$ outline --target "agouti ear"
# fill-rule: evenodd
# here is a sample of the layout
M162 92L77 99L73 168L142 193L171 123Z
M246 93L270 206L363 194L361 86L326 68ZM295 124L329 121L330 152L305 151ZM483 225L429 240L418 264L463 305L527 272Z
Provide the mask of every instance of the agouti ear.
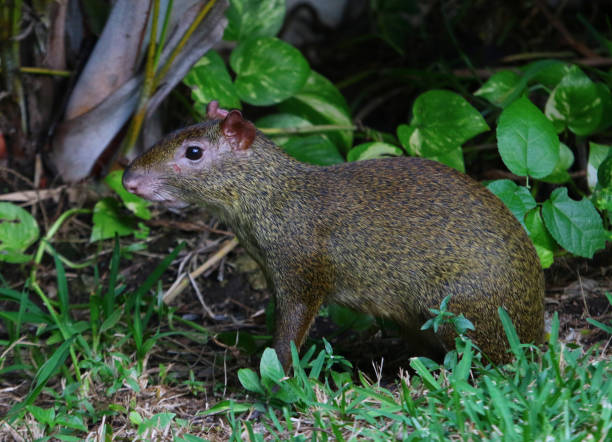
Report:
M236 110L232 110L227 115L220 125L223 134L233 148L237 150L246 150L251 146L256 134L255 126L251 122L244 119L240 111Z

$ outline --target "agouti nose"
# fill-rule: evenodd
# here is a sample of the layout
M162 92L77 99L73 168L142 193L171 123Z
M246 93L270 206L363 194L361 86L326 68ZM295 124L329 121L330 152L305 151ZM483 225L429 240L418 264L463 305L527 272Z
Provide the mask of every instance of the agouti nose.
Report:
M135 173L129 168L123 173L122 183L125 189L132 193L138 194L138 189L140 180L139 174Z

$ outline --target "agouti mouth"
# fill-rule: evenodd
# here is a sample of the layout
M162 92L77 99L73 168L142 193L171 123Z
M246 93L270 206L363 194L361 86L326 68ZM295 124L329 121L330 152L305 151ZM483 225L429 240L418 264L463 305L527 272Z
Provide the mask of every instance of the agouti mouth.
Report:
M165 207L177 209L181 209L186 207L190 204L180 200L174 200L167 199L163 200L159 200L154 202L159 203L165 206Z

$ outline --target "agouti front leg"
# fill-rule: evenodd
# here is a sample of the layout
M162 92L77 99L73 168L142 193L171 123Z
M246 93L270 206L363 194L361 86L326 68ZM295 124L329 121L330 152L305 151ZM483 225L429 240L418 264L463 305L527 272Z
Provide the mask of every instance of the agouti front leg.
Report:
M276 319L275 323L274 348L281 363L287 374L292 362L291 353L291 340L295 343L297 349L299 350L302 344L305 339L322 303L322 297L312 297L312 302L306 302L294 293L288 293L283 290L276 290L275 303L275 311Z

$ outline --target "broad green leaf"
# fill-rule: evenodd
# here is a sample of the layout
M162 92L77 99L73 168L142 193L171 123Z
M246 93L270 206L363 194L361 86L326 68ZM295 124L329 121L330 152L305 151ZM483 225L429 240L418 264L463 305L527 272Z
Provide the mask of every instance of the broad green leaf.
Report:
M537 178L542 178L552 173L559 159L559 139L551 122L544 116L540 110L525 97L521 97L501 112L497 129L498 147L503 161L510 171L521 176L531 176Z
M304 85L310 73L310 68L306 60L298 49L276 38L270 37L248 39L235 48L230 57L230 65L237 75L234 83L237 94L244 101L250 104L261 106L276 104L296 94Z
M545 228L540 212L540 208L535 208L527 213L525 217L525 223L527 230L536 250L543 268L547 268L551 266L554 260L554 251L556 247L553 239Z
M140 218L147 220L151 219L151 214L147 207L152 203L129 192L123 187L122 182L123 170L116 170L111 172L105 177L104 182L117 193L127 208Z
M608 128L612 125L612 94L609 88L606 84L598 82L599 83L595 83L598 95L602 100L602 117L599 125L595 131L596 133L602 132Z
M410 125L399 125L397 132L401 143L411 153L428 158L444 156L450 152L455 151L467 140L489 129L486 123L478 111L474 108L461 96L453 92L442 90L431 90L420 95L415 101L413 108L413 116Z
M0 202L0 261L14 263L27 262L32 256L23 254L27 248L37 240L39 236L39 228L34 218L27 211L16 205L8 202Z
M563 187L553 190L550 199L544 202L542 212L546 228L560 245L573 254L592 259L593 254L604 247L606 236L601 217L591 202L585 198L580 201L572 200L568 195L567 188Z
M260 362L260 373L262 382L269 381L275 383L279 383L281 379L285 377L285 373L281 364L274 349L270 348L266 348L263 353Z
M142 417L139 413L135 411L131 411L128 416L131 423L138 425L142 423L144 421Z
M521 76L510 70L506 70L495 73L478 90L474 92L474 95L482 97L486 99L494 105L501 107L507 99L510 94L516 93L517 87L521 89L520 94L525 88L525 84L521 80Z
M191 96L194 102L194 107L202 116L206 116L206 108L209 102L213 100L217 100L221 108L229 109L236 108L241 109L241 103L236 91L228 70L223 60L217 52L211 50L194 65L182 81L191 88Z
M348 152L347 161L356 161L363 160L386 157L387 156L400 156L404 153L400 148L384 142L365 142L354 147Z
M600 165L598 168L597 175L598 183L601 188L612 188L612 156L608 156Z
M315 125L332 125L344 127L352 127L352 122L348 106L343 96L329 80L316 72L311 71L306 83L296 95L280 104L279 109L283 112L301 116ZM350 129L342 131L336 131L326 132L326 136L335 143L341 152L347 152L353 141L353 133Z
M569 71L561 80L552 92L547 101L545 111L547 117L561 127L567 127L577 135L588 135L592 133L600 126L603 109L603 98L599 95L604 93L593 81L576 66L572 66Z
M264 396L265 392L261 383L258 375L251 369L248 368L238 369L238 377L240 382L244 388L250 391L258 393Z
M564 76L569 72L571 65L565 62L557 60L541 60L529 64L524 67L523 70L526 74L531 72L529 83L539 83L551 90L556 87Z
M251 37L273 37L278 33L282 26L284 19L286 7L284 0L232 0L229 7L226 12L226 16L228 20L228 24L224 34L224 40L229 41L237 40L242 41Z
M587 178L588 184L590 189L593 190L597 184L597 173L598 169L601 164L608 156L612 155L612 146L608 146L592 142L589 142L589 153L587 167Z
M457 147L439 155L433 155L429 157L431 159L447 165L461 172L465 173L465 166L464 161L463 150L459 145Z
M523 186L519 186L511 180L505 179L494 181L488 184L487 188L499 198L501 199L523 226L525 229L525 214L537 205L535 200L527 188Z
M68 415L64 414L57 417L55 424L60 427L64 427L71 428L78 430L82 432L87 432L88 428L85 424L82 416L78 415Z
M300 136L293 137L286 143L282 147L287 153L300 161L312 164L321 165L330 165L344 162L344 160L333 143L323 136L319 135L309 135L311 136L299 137Z
M113 238L116 232L120 236L125 236L134 233L138 228L134 219L121 214L121 209L118 201L113 198L108 197L100 200L94 207L92 232L90 238L90 242Z
M571 149L564 143L560 143L560 154L559 159L552 173L545 177L541 180L550 183L556 183L560 184L569 181L570 177L568 170L572 165L574 161L574 155Z

